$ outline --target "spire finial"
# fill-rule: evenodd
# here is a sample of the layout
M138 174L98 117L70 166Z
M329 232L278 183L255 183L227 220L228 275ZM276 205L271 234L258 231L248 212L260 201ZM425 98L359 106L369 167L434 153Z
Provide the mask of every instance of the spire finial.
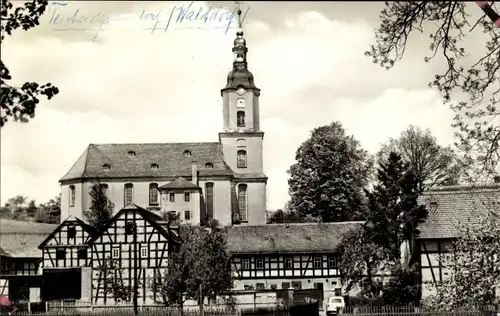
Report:
M240 7L241 3L240 1L235 1L235 5L237 9L238 19L238 33L242 32L242 23L241 16L242 12Z

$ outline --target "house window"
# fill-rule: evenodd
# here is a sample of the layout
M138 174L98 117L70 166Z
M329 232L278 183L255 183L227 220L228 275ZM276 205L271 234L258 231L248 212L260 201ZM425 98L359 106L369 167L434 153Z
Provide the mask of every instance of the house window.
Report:
M64 249L57 249L56 252L56 259L65 259L66 255L66 250Z
M270 287L272 290L277 290L277 284L271 284Z
M191 215L190 210L186 210L184 213L184 220L186 220L186 221L191 219Z
M342 289L340 288L335 288L334 291L335 292L335 296L342 296Z
M256 283L256 288L257 290L261 290L265 289L265 284L263 283Z
M209 182L205 184L206 204L206 213L207 219L213 219L214 199L213 192L214 194L214 183Z
M141 257L142 258L147 258L149 253L148 248L147 246L143 246L142 248L141 246L141 253L140 251Z
M237 114L237 127L245 127L245 112L243 111L238 111Z
M185 202L189 202L190 200L190 192L185 192L184 194L184 198Z
M293 267L293 262L291 257L287 257L284 259L284 263L285 269L292 269Z
M116 259L119 258L120 254L120 248L118 247L113 247L112 250L112 259Z
M78 259L87 259L87 249L85 248L81 248L80 250L79 248L77 255Z
M75 238L76 234L76 231L75 226L71 225L72 226L68 226L67 231L68 238Z
M134 233L135 229L136 229L135 224L134 222L127 222L125 225L125 234L130 235Z
M175 193L170 193L169 196L169 201L171 202L175 202Z
M263 258L257 258L256 261L256 269L264 269L264 262Z
M319 257L314 257L313 262L313 267L316 269L321 269L322 267L322 257L317 256Z
M100 189L103 195L107 197L108 197L108 195L109 189L108 184L99 184Z
M151 183L149 186L149 204L152 205L156 205L159 203L158 198L158 184L154 183Z
M237 168L246 168L247 166L247 152L244 150L238 150L237 155Z
M240 220L243 221L247 221L247 185L245 184L241 184L239 185L238 186L238 200L239 210Z
M337 258L334 256L329 256L328 259L328 268L333 268L333 269L337 268Z
M286 290L286 289L290 288L290 283L288 282L282 282L282 289Z
M125 183L124 194L124 204L125 206L130 204L133 203L133 184L129 183L127 183L126 185Z
M302 283L299 281L295 281L297 282L292 282L292 287L296 290L300 290L302 289L301 286Z
M75 186L72 185L69 187L70 191L70 207L71 207L75 206L76 194Z
M241 268L244 270L249 270L250 268L250 260L248 259L242 259L242 264Z

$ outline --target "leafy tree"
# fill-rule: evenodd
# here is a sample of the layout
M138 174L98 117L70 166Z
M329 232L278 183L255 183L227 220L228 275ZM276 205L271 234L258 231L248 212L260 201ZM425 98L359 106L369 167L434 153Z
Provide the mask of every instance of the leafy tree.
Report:
M416 265L409 269L405 269L399 266L391 273L391 277L388 283L383 287L380 302L382 305L403 306L410 305L417 306L420 302L420 265Z
M288 182L291 199L288 208L297 212L301 219L309 215L316 218L321 218L323 222L330 222L352 220L359 218L365 208L364 201L363 189L367 184L371 166L371 161L366 151L361 148L359 143L353 136L347 135L344 129L338 121L329 125L318 127L313 130L310 138L299 147L296 153L296 163L290 167L288 172L290 176Z
M130 284L126 284L123 277L125 269L120 267L120 265L117 259L110 259L108 258L98 264L97 269L101 277L103 284L103 291L108 295L114 298L116 302L123 302L130 303L132 299L133 288ZM141 287L140 282L138 279L138 286Z
M365 55L372 57L373 61L388 69L392 68L398 60L402 59L406 50L408 41L416 31L429 35L431 56L424 58L425 62L435 61L436 56L440 56L448 66L444 72L436 74L429 85L438 89L443 95L444 103L450 106L456 113L453 125L456 129L456 145L464 154L464 162L471 170L466 175L473 180L478 180L477 175L487 179L494 174L500 159L500 126L498 118L500 114L498 85L500 78L499 74L500 64L500 33L491 20L498 16L486 2L482 2L484 14L478 19L473 18L473 13L482 13L476 5L461 1L415 1L399 2L386 2L386 6L381 13L381 26L375 31L376 42ZM486 40L482 56L475 56L463 47L467 34Z
M163 303L168 305L175 304L182 305L186 299L200 300L206 297L213 301L220 294L232 288L232 282L230 264L230 256L226 250L227 236L227 228L221 227L217 221L211 220L206 227L186 225L180 225L180 234L182 242L178 250L170 255L169 260L169 268L167 272L164 276L157 280L153 288L164 299Z
M300 222L299 214L296 212L288 210L283 211L282 209L279 209L273 213L272 214L268 220L269 225L270 224L289 223L296 223Z
M1 94L0 101L1 106L0 127L4 126L11 116L15 121L26 122L35 115L35 110L36 106L39 102L38 95L45 95L49 100L59 92L58 88L49 83L41 86L35 82L26 82L22 86L18 87L10 85L9 82L12 78L8 68L3 61L0 61L0 84ZM23 5L14 7L11 1L5 0L1 0L1 44L4 45L4 39L6 35L12 35L12 32L20 27L25 30L29 30L39 24L39 18L45 12L48 2L44 0L34 0Z
M99 230L112 218L114 205L108 198L104 188L98 180L97 182L93 183L89 190L90 200L90 205L89 210L84 211L83 215L90 225Z
M454 309L459 307L491 305L495 303L495 288L500 287L500 212L496 210L490 210L484 215L477 215L480 219L477 225L467 225L463 222L460 231L460 236L454 244L452 251L442 257L443 266L447 267L449 271L449 277L437 285L437 294L431 299L431 305L440 309Z
M32 218L35 217L37 212L38 212L38 208L35 202L35 200L31 200L29 204L26 209L26 214L27 216Z
M385 143L377 154L377 159L379 162L386 161L390 153L393 152L400 154L404 162L408 164L409 168L414 174L419 185L420 190L424 190L424 183L429 186L440 185L451 185L458 184L459 174L461 167L458 157L452 149L448 147L443 147L439 145L430 130L423 131L418 127L411 125L401 133L400 137L396 139L392 138Z
M40 205L35 216L35 222L43 223L56 224L60 224L61 208L61 198L60 194L54 198L50 200L46 203Z

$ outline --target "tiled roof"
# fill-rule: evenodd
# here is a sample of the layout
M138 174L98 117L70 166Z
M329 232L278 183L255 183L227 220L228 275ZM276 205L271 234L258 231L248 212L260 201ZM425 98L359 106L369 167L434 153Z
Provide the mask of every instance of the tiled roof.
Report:
M0 256L9 256L9 254L3 250L4 249L0 247Z
M200 187L196 185L182 177L180 177L160 187L160 189L200 189Z
M419 198L419 204L427 207L429 214L427 220L419 228L421 232L419 236L420 239L456 238L459 234L459 225L478 225L478 215L487 213L488 211L495 210L500 213L500 185L495 184L493 185L477 187L465 186L454 186L438 188L427 191Z
M206 143L165 143L123 144L90 144L68 172L60 181L85 178L100 178L165 177L190 177L193 160L197 162L199 176L229 176L233 174L231 170L223 160L219 142L208 142ZM213 163L213 168L206 168L205 163ZM110 166L108 171L102 167L106 164ZM190 151L192 155L185 155L185 151ZM157 169L151 167L155 164L159 165ZM132 157L129 152L136 153Z
M49 224L10 220L2 219L0 222L0 247L8 256L15 257L41 257L43 253L38 249L38 245L59 225L53 224Z
M363 222L342 222L340 223L318 223L282 224L271 224L255 226L234 226L229 229L227 242L228 250L231 254L273 253L300 253L323 252L334 252L341 240L342 235L349 230L360 227Z

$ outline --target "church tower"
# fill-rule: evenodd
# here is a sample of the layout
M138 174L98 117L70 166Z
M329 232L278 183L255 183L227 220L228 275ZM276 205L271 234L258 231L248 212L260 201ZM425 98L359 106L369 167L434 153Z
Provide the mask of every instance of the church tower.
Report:
M258 225L266 223L266 190L267 178L263 172L263 140L264 134L260 129L260 123L259 102L260 90L255 86L253 74L248 70L247 57L248 50L241 26L241 10L238 10L240 25L232 50L234 55L233 68L228 75L226 87L221 90L223 102L223 132L219 133L219 140L221 144L225 161L235 173L232 187L233 215L233 224L245 224Z

